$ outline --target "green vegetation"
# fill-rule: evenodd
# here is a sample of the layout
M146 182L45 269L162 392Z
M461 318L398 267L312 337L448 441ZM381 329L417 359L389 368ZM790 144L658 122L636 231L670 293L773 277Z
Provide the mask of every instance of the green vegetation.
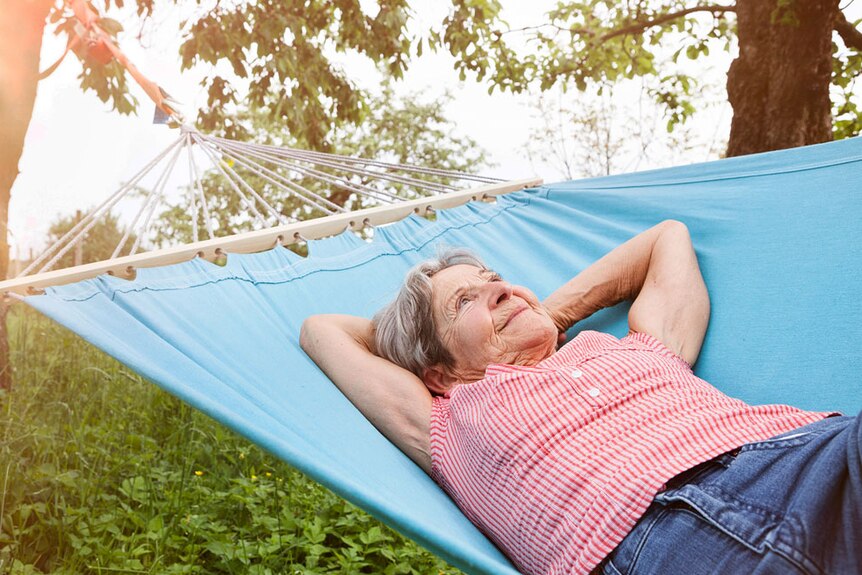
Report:
M62 574L171 573L244 574L312 573L457 574L455 569L217 423L181 403L71 333L20 304L11 310L9 328L15 387L0 395L0 575L47 573Z

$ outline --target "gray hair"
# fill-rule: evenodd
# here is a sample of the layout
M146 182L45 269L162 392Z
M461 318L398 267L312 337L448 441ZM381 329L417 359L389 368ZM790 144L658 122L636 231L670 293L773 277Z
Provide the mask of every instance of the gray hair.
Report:
M407 273L404 283L393 301L379 311L372 320L374 326L376 351L382 357L410 371L422 379L425 369L434 365L453 366L454 359L439 337L432 307L432 276L449 267L464 264L488 270L487 266L472 252L463 248L443 248L435 258L427 260L415 266Z

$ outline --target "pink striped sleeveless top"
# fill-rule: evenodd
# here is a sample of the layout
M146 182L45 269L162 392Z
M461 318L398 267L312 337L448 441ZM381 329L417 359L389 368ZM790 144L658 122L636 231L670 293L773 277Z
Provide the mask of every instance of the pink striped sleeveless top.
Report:
M827 413L806 412L784 405L751 406L725 395L694 375L689 365L652 336L634 332L619 340L608 334L585 331L537 366L490 365L483 380L454 388L447 396L434 398L431 422L432 477L452 498L470 520L489 536L524 574L588 574L625 537L667 481L683 471L748 442L763 440L826 417Z

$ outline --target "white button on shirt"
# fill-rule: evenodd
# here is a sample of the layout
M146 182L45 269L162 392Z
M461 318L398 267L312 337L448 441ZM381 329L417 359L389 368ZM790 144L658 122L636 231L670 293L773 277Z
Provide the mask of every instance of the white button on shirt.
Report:
M589 395L594 398L600 395L600 390L597 388L589 388L591 389L587 390L588 395Z
M582 376L583 375L582 371L581 371L577 369L572 369L569 371L569 375L574 378L578 378Z

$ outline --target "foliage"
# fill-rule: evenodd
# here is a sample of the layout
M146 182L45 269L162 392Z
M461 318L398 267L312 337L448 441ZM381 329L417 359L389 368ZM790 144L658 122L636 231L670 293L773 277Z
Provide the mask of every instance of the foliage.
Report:
M358 53L383 66L392 77L399 78L405 69L410 43L405 31L408 18L406 0L382 0L376 15L367 14L357 0L326 1L322 0L300 1L263 0L253 3L241 3L230 9L219 6L193 23L181 50L184 69L198 62L213 64L226 59L238 78L251 78L246 104L253 108L270 110L270 119L284 125L291 134L306 141L314 148L325 147L328 126L346 121L356 123L364 117L363 95L326 55L328 50ZM205 83L209 93L208 110L201 115L201 126L205 131L224 124L225 114L238 100L232 81L221 76L212 76Z
M214 65L221 61L229 63L232 74L225 76L214 70L203 82L208 94L207 108L201 112L197 124L206 131L224 127L232 139L244 138L241 129L229 119L240 101L253 108L269 110L271 121L280 123L294 136L308 142L313 148L322 149L329 145L330 127L344 122L357 123L367 114L364 95L328 56L334 52L358 54L383 68L394 78L400 77L405 68L410 49L410 39L406 32L408 9L406 0L381 0L374 15L368 14L357 0L328 1L324 0L261 0L254 2L215 3L211 10L198 10L192 21L180 23L184 41L180 49L183 70L200 63ZM85 60L81 88L95 90L102 101L112 101L116 109L125 113L131 111L123 74L114 62L104 67L95 66ZM58 24L57 33L73 34L75 21L71 11L60 5L50 19ZM145 18L153 15L154 0L138 0L138 13ZM105 0L104 9L123 7L123 0ZM238 90L236 84L247 84L248 92Z
M12 309L10 327L15 383L14 390L0 395L0 574L173 573L230 574L319 573L454 574L459 572L279 461L155 387L72 334L22 305Z
M653 99L665 108L670 130L686 121L694 111L697 89L696 75L679 66L681 59L695 61L709 57L711 51L728 51L736 42L735 4L694 4L680 0L644 0L621 3L614 0L560 0L538 25L513 30L502 18L501 0L450 0L448 13L440 23L414 34L411 24L413 13L407 0L383 0L370 4L352 0L262 0L254 2L215 3L215 9L202 12L181 25L183 41L181 52L184 69L199 64L229 63L231 74L214 71L203 81L209 95L207 108L200 113L199 124L206 131L223 127L231 138L247 140L243 125L232 119L239 105L267 111L270 120L284 126L292 135L316 149L329 149L336 141L336 129L344 123L360 123L371 112L368 97L334 61L333 54L357 54L386 72L385 83L400 78L414 56L421 56L425 50L447 50L455 59L455 67L462 79L472 76L487 83L490 92L496 89L520 92L536 85L544 91L556 86L581 89L639 77L654 78ZM99 71L85 62L81 85L126 113L132 108L121 72L112 64ZM844 90L859 73L856 50L835 51L833 85ZM793 28L796 24L792 1L776 0L772 22ZM836 133L844 133L844 125L860 122L858 111L843 98L835 102L834 115L844 118ZM58 10L53 16L60 32L70 29L69 13ZM146 18L153 13L153 0L138 0L138 12ZM105 8L122 5L124 0L105 0Z
M458 134L443 111L452 96L446 96L426 103L419 94L397 96L385 88L381 95L372 99L369 113L362 125L343 125L336 129L332 151L338 154L395 163L473 173L487 165L486 155L471 138ZM219 237L260 228L260 224L220 172L215 167L202 176L202 185L208 205L214 235ZM321 209L312 207L259 175L228 158L226 168L231 168L269 203L280 215L281 221L303 220L326 215ZM172 204L158 216L151 241L160 246L192 241L191 194L186 193L181 200ZM303 148L303 143L284 133L266 111L257 112L247 110L237 115L236 124L257 143ZM302 188L323 196L348 210L356 210L381 204L375 198L354 193L311 177L302 177L295 180ZM410 199L418 196L413 189L397 183L356 175L349 179L351 184L359 184ZM198 222L199 237L203 236L205 228L203 212L199 209ZM431 181L446 181L432 176L416 176Z
M689 120L698 105L698 69L685 66L685 61L699 62L714 52L728 52L736 44L735 3L693 3L680 0L644 0L624 3L612 0L560 0L539 25L514 30L501 19L498 0L452 0L456 11L444 24L444 33L431 36L437 45L446 45L456 57L456 65L462 74L473 71L480 79L488 75L491 86L518 92L537 85L544 91L558 85L564 89L574 86L581 91L639 77L647 78L653 100L665 109L669 131ZM843 98L834 101L833 116L840 119L835 136L849 134L843 127L862 123L862 117L850 99L852 82L860 73L857 50L835 49L833 53L833 85L842 90ZM797 25L792 0L777 0L772 16L773 21L790 28Z
M90 53L86 48L86 43L80 42L75 52L83 65L79 77L83 91L93 90L101 101L112 104L115 110L123 114L131 114L136 108L138 103L136 98L129 93L125 69L115 60L104 63L90 57ZM48 21L56 24L55 33L67 35L70 42L77 37L76 26L78 22L70 13L56 6ZM119 33L123 31L123 26L113 19L102 18L99 26L116 42ZM153 7L143 0L139 4L139 14L150 14ZM117 4L122 4L121 0Z
M833 69L832 82L833 118L833 132L835 139L839 139L857 136L862 132L862 111L854 100L856 80L862 72L862 53L844 51L833 43Z
M443 22L413 35L410 26L413 14L407 0L383 0L371 5L352 0L329 2L322 0L261 1L218 4L183 23L182 67L226 62L233 73L213 72L203 81L209 95L207 108L200 113L198 124L205 130L224 129L230 138L248 139L244 124L234 120L238 105L266 111L270 119L313 148L329 150L335 144L340 125L361 123L374 109L367 96L333 60L333 53L360 55L385 71L385 83L400 78L414 56L421 56L425 50L447 50L455 59L455 67L462 79L472 76L487 83L490 93L497 89L520 92L536 85L544 91L557 86L582 90L638 77L653 78L651 97L665 109L669 130L685 122L695 111L698 85L694 74L679 65L682 59L696 61L709 56L711 51L728 51L736 42L735 4L692 4L681 0L646 0L622 3L610 0L560 1L537 25L513 30L502 18L501 0L452 0ZM836 135L852 134L862 120L848 88L860 72L856 50L835 50L833 84L841 96L835 101ZM81 84L124 113L134 108L121 70L113 63L101 69L84 61ZM784 26L796 26L792 2L778 0L771 19ZM58 10L53 16L58 32L69 32L72 24L68 13ZM138 13L148 18L154 10L153 0L138 0ZM105 8L122 5L124 0L105 0ZM108 25L114 35L120 26Z
M103 216L99 218L87 233L80 245L82 259L80 263L90 263L109 259L117 246L122 240L124 233L120 228L117 216L110 212L106 212ZM81 215L59 216L49 227L48 245L52 245L80 222ZM66 252L54 266L54 270L75 265L75 248ZM135 235L130 235L127 247L135 240Z

